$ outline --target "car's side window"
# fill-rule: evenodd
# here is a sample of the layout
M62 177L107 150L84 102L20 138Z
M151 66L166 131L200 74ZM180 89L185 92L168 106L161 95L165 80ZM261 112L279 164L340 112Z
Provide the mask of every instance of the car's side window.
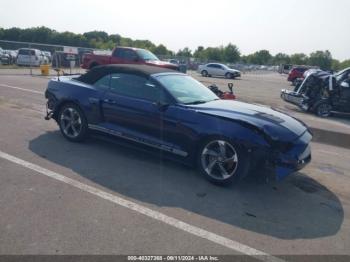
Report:
M137 59L137 56L135 52L131 50L125 50L124 55L124 59L133 61L133 60Z
M206 66L212 68L215 67L213 64L208 64L210 65L208 65Z
M162 93L161 89L158 85L151 81L143 77L135 75L128 74L124 74L112 74L111 77L110 84L111 92L121 95L140 99L149 100L147 101L157 102L162 100Z
M121 58L124 56L124 49L116 49L113 55L113 56Z
M109 74L107 75L106 75L101 78L94 83L94 86L98 89L102 90L106 90L108 89L110 85L110 81L111 75Z
M126 49L117 49L115 52L114 56L127 60L135 60L137 57L136 53L134 51Z

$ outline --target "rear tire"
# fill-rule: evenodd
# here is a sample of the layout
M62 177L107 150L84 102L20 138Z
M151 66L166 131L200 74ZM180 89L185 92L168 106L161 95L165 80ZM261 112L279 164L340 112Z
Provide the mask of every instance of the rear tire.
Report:
M86 118L79 106L73 103L68 103L63 105L59 112L57 120L59 126L62 134L66 139L72 142L80 142L84 140L87 136L88 130L88 126Z
M238 182L241 178L245 177L248 171L248 156L242 148L226 138L216 137L205 140L200 147L197 154L197 167L199 172L208 180L216 185L225 186Z
M315 109L315 112L317 116L322 117L329 117L331 114L332 106L327 102L323 102L319 104L318 104Z

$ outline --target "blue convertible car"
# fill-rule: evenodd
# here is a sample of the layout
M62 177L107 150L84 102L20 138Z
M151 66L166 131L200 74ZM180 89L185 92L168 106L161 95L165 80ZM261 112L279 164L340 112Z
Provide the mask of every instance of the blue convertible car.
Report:
M55 118L64 137L73 142L81 141L90 133L95 132L127 141L131 144L138 144L151 150L160 150L165 154L196 166L205 177L214 183L221 184L235 182L262 167L269 167L269 174L278 180L302 168L311 160L310 141L312 137L307 127L301 122L287 115L270 108L231 100L221 100L206 87L188 75L162 68L142 65L108 65L95 68L82 76L63 76L52 79L49 83L46 93L48 111L46 119Z

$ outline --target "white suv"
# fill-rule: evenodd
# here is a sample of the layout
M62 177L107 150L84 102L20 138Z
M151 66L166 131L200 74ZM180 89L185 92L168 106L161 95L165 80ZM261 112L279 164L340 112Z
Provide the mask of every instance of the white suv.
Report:
M223 64L215 63L210 63L208 64L199 66L197 71L203 76L205 77L210 76L223 76L226 78L230 78L228 79L239 77L241 76L241 72L237 70L229 68L229 67Z
M40 50L36 49L24 48L22 48L18 50L17 65L30 66L39 66L44 63L43 55L42 54Z

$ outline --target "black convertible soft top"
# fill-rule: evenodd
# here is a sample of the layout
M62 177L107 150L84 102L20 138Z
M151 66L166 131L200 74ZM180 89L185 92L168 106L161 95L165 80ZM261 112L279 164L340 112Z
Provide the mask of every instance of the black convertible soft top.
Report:
M147 78L151 75L159 73L179 73L179 72L171 69L154 66L144 65L134 65L130 64L124 65L117 65L114 64L110 65L103 65L95 67L86 73L77 78L76 80L89 84L93 84L102 77L108 74L119 73L124 73L138 75L143 76Z

